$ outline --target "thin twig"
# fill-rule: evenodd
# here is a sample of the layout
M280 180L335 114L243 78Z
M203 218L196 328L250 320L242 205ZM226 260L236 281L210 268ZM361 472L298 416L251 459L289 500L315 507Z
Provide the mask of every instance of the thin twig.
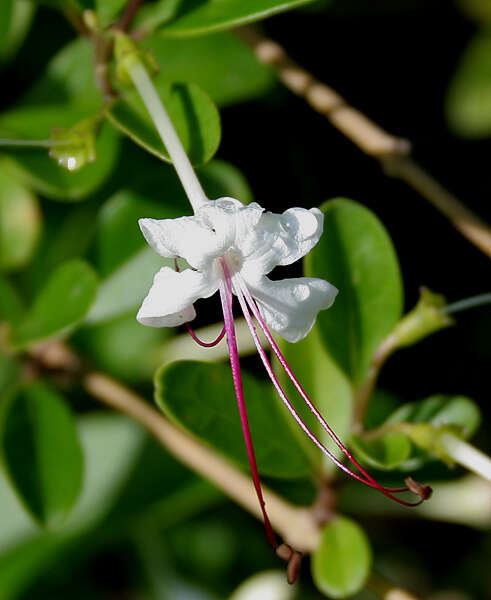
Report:
M195 440L172 424L140 397L107 376L99 373L89 373L83 379L83 386L90 395L98 399L103 403L127 415L144 426L167 450L182 462L215 484L226 494L236 502L255 516L261 518L260 508L250 478L233 467L204 445ZM273 526L289 544L302 551L313 551L319 543L319 530L309 509L293 506L282 499L269 489L264 488L264 497Z
M144 0L130 0L127 5L123 14L118 22L117 27L123 31L127 31L132 22L134 17L143 1Z
M319 81L312 75L293 61L279 44L249 27L237 29L236 34L244 41L249 44L260 61L274 68L278 77L288 89L305 99L310 106L325 117L363 152L379 161L387 174L404 181L423 196L436 208L449 219L455 228L486 255L491 257L491 228L454 196L450 193L424 169L409 158L410 144L407 140L393 136L384 130L358 110L349 105L337 92Z
M363 422L366 411L381 370L386 361L397 346L395 338L390 334L380 345L373 356L369 366L366 378L356 393L355 398L352 429L354 433L360 433L363 429Z

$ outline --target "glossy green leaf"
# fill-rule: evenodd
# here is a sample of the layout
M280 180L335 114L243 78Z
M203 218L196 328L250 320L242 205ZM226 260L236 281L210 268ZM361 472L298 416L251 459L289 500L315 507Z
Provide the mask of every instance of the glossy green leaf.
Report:
M155 379L155 398L161 409L174 421L243 467L247 467L248 463L243 439L230 368L221 364L212 364L190 361L179 361L164 367L157 372ZM244 389L259 470L265 475L278 478L295 478L309 473L310 468L306 458L279 412L279 408L274 401L272 387L260 382L243 372Z
M215 106L207 94L194 84L171 84L164 80L161 76L157 76L154 81L158 93L176 129L182 143L192 163L198 165L207 162L217 150L221 134L219 114ZM108 110L107 116L111 123L139 145L152 154L169 163L170 159L153 122L136 91L128 92Z
M14 0L3 0L0 6L0 54L3 53L3 49L8 32L11 26L13 15Z
M389 417L385 424L388 425L405 422L410 423L427 423L437 428L449 426L457 427L461 436L467 439L471 437L479 427L481 420L481 414L479 408L475 402L469 398L464 396L456 396L436 395L416 403L409 403L402 406Z
M12 340L16 346L23 347L56 335L65 334L81 322L89 310L96 296L97 286L97 278L92 268L82 260L72 260L64 263L51 275L18 327L13 331Z
M279 13L307 4L313 0L250 0L246 2L235 0L184 0L174 14L173 19L163 30L168 36L187 36L203 34L219 30L231 28L267 18Z
M41 242L27 269L22 273L22 281L24 289L31 295L35 295L42 287L52 271L62 263L67 260L84 257L95 234L94 224L99 207L98 198L74 206L58 205L50 205L50 218L46 221Z
M1 10L4 11L0 16L0 63L9 61L16 53L22 44L28 32L34 17L35 7L29 0L3 0Z
M340 290L333 307L320 313L317 321L323 343L334 360L356 385L363 380L373 354L381 342L392 330L401 316L403 303L402 281L397 257L388 233L375 215L362 205L347 199L336 199L326 203L321 207L325 214L324 233L319 243L306 258L306 275L327 279Z
M119 14L120 14L127 3L127 0L96 0L96 12L99 23L103 26L106 26L114 23Z
M35 107L59 105L60 109L68 106L84 109L85 113L80 118L97 112L102 107L102 96L94 81L93 70L93 47L89 39L84 37L79 37L64 46L50 61L45 71L20 100L20 105ZM61 123L57 126L67 126L71 123ZM56 125L53 121L50 126Z
M344 598L359 592L364 585L370 573L372 561L371 549L366 535L357 523L345 517L336 517L324 527L319 545L312 555L311 566L314 583L321 592L332 598Z
M0 351L0 407L15 385L19 383L22 371L21 364L14 358Z
M41 215L37 199L29 190L19 183L17 179L0 167L0 270L13 270L23 267L30 259L36 247L41 229Z
M165 339L174 333L171 328L157 328L145 327L138 323L135 317L135 312L111 319L95 325L81 328L74 337L73 342L78 349L86 356L90 356L93 364L103 371L124 381L133 382L150 381L161 360L161 352Z
M21 298L14 286L6 279L0 276L0 321L4 321L15 325L20 319L23 312L23 303Z
M200 86L218 104L222 106L250 100L265 93L273 86L275 79L273 71L258 61L249 47L236 36L230 33L223 32L212 35L183 40L165 37L159 33L146 38L141 45L151 50L157 61L162 67L162 77L171 82L175 81L192 82Z
M486 31L476 34L472 39L460 58L455 72L448 88L446 100L446 112L448 122L453 131L462 136L470 138L476 138L487 137L491 135L491 83L489 75L491 68L491 33Z
M348 442L352 420L353 392L349 381L326 351L321 341L318 327L315 327L305 339L293 344L282 341L280 345L281 350L296 376L316 406L340 439L346 443ZM341 452L302 400L279 364L275 361L275 370L286 393L307 425L334 455L340 457ZM317 449L286 412L283 413L302 446L316 464L323 463L324 472L332 472L337 468L328 458Z
M66 520L55 530L40 529L27 514L0 470L0 573L0 600L15 600L48 566L63 563L65 569L67 549L79 546L81 536L101 521L120 494L121 489L134 467L136 460L141 453L145 437L143 430L132 421L122 415L97 413L78 418L77 429L83 450L84 462L83 486L76 506Z
M398 432L390 432L373 440L363 438L359 436L351 436L351 445L359 457L368 465L381 470L391 470L396 468L409 459L412 449L411 443L407 436Z
M22 501L35 518L45 525L54 526L64 520L73 507L81 490L83 467L83 457L73 418L62 397L43 384L37 383L19 389L6 404L1 422L1 445L4 464L10 479Z
M136 314L136 309L141 303L149 291L155 274L164 266L174 267L174 259L164 259L149 247L145 247L133 255L100 284L95 302L87 318L87 322L91 324L106 321L126 313L134 309Z
M118 154L119 136L109 125L104 125L97 139L96 146L97 160L76 172L67 171L56 164L48 155L47 151L42 149L21 149L9 152L4 164L6 168L40 193L52 199L64 202L75 202L83 199L92 193L104 183L115 166ZM52 120L51 125L57 122ZM53 108L53 114L57 110ZM32 117L35 118L35 110Z

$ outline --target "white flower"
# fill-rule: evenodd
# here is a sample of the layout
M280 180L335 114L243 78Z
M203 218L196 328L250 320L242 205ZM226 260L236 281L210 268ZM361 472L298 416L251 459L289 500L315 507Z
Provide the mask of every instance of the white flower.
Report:
M290 208L281 215L267 212L255 202L245 206L234 198L221 198L201 206L194 216L160 220L145 218L139 220L140 228L150 246L163 257L185 259L191 268L180 272L164 266L155 276L153 284L136 317L142 324L157 327L172 327L191 321L196 315L193 304L198 298L207 298L218 290L224 276L221 260L225 260L232 280L234 294L240 285L248 290L257 303L266 323L286 340L294 343L306 336L314 325L318 312L331 306L338 290L325 280L303 277L273 281L266 276L277 265L289 265L307 254L319 240L323 229L323 215L319 209Z

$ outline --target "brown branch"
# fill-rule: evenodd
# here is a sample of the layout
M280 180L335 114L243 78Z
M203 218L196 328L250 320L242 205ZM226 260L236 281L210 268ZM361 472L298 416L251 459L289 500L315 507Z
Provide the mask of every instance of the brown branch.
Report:
M140 6L143 2L143 0L130 0L127 5L123 14L118 22L117 27L123 31L127 31Z
M274 68L278 77L287 88L304 99L315 110L326 117L331 123L363 152L379 161L388 175L401 179L417 191L449 219L455 228L486 255L491 257L491 228L454 196L445 189L426 171L409 158L410 145L407 140L393 136L384 130L358 110L349 105L337 92L318 80L292 60L278 43L265 37L249 26L237 30L237 35L250 46L260 61Z

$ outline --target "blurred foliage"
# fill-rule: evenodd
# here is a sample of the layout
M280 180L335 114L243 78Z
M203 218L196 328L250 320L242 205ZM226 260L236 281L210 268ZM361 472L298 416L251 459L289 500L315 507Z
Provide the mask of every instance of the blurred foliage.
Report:
M430 7L422 1L196 0L150 0L139 7L131 26L135 38L161 68L154 80L208 196L254 200L249 181L259 180L266 208L280 212L290 205L322 205L326 234L304 262L305 275L328 279L341 290L334 307L320 315L312 334L297 344L280 343L282 351L336 433L385 485L395 485L410 472L441 487L443 500L412 514L413 520L363 486L352 487L298 429L250 359L244 359L244 385L259 468L273 491L294 504L313 504L321 526L320 543L296 588L288 587L275 571L279 563L267 546L260 525L223 497L222 493L178 463L132 420L102 410L81 388L78 373L46 369L36 358L40 343L63 339L81 355L84 369L100 369L151 397L172 421L246 472L248 468L229 368L220 362L170 361L165 347L177 332L142 327L134 316L158 269L175 261L159 257L147 246L137 227L138 217L173 218L192 212L162 143L137 94L117 81L111 54L111 25L122 18L127 3L122 0L4 0L0 5L0 64L5 80L0 117L0 493L0 600L57 598L258 599L270 589L277 600L355 597L368 598L373 569L423 595L440 587L464 588L475 597L490 596L491 580L482 565L491 558L490 535L473 532L472 527L490 528L491 516L476 522L472 507L489 505L489 492L460 476L437 441L444 431L485 446L486 411L450 382L419 377L427 363L449 360L432 354L431 340L412 346L445 324L444 301L431 303L430 325L422 334L413 316L423 304L404 316L404 282L411 301L428 257L418 253L426 232L422 216L409 233L411 253L394 223L402 212L410 223L417 208L399 208L398 189L379 179L377 192L359 193L363 202L340 198L321 203L326 194L366 187L366 175L349 164L341 181L336 179L343 142L320 129L320 121L282 91L274 75L234 33L232 28L286 13L262 24L301 60L316 58L333 80L364 87L381 103L375 84L358 83L349 66L350 53L363 54L355 33L333 47L327 32L351 26L356 33L378 22L390 40L389 18L423 20ZM437 8L463 21L466 35L447 73L446 116L453 132L466 138L487 138L491 132L491 3L486 0L458 0L453 8ZM354 435L351 428L381 344L404 329L405 339L376 389ZM341 453L302 401L277 362L279 380L312 432L340 458ZM475 378L474 361L490 347L472 342L470 357L448 336L469 388ZM462 523L461 544L444 544L445 535L459 535L452 526L420 521L417 517ZM221 320L213 299L198 318L198 325ZM429 243L446 258L445 240L432 228ZM58 25L63 18L80 29L92 28L92 38ZM21 77L28 64L42 64L35 77ZM1 144L6 141L42 142L40 147ZM303 197L297 198L294 181L300 173ZM106 100L108 80L118 97ZM312 160L310 144L317 149L319 164ZM374 198L383 189L391 200ZM307 199L307 188L322 190ZM432 269L439 286L444 276ZM454 261L448 285L456 278ZM282 125L274 130L274 114ZM253 120L263 114L261 127Z

